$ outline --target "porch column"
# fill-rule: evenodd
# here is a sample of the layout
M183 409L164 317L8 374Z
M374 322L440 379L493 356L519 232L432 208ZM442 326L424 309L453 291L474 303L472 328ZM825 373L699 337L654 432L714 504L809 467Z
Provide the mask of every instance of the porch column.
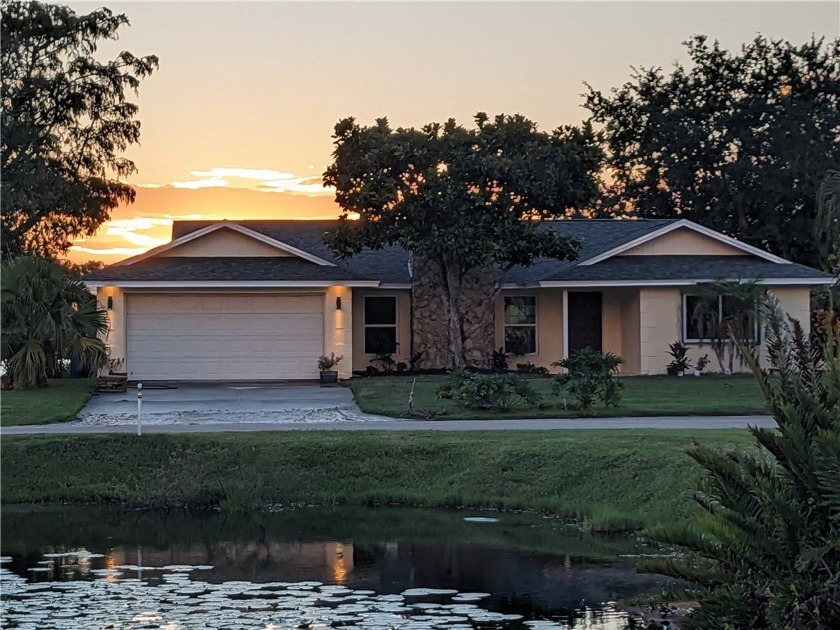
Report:
M565 359L569 356L568 348L569 344L568 307L568 290L564 289L562 293L562 325L563 329L562 342L562 358Z

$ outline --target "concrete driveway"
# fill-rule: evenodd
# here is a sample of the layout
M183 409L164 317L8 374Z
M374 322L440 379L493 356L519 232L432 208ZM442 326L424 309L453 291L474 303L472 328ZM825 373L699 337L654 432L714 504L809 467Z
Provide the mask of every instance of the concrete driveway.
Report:
M362 413L354 402L351 390L345 387L321 387L316 385L264 384L177 384L170 386L145 385L142 391L142 421L144 425L269 423L327 423L349 421L359 422L389 419ZM102 393L95 395L80 413L73 426L114 426L137 423L137 389L130 388L126 393Z

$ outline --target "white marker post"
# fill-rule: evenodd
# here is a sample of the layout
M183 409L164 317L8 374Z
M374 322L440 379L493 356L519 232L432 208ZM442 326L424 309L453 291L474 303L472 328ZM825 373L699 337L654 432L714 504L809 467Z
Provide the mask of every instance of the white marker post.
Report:
M137 386L137 434L138 436L142 435L142 423L141 419L142 413L142 383L138 383Z

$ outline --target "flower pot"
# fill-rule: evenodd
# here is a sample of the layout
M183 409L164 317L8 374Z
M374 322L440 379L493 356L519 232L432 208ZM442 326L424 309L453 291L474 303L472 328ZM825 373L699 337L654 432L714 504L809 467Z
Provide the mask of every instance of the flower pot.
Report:
M338 384L338 372L331 370L329 371L320 371L320 384L324 385Z
M668 376L676 376L679 374L676 366L668 366L667 365L666 370Z
M694 372L694 376L696 377L700 377L701 376L701 372L699 370L695 370Z

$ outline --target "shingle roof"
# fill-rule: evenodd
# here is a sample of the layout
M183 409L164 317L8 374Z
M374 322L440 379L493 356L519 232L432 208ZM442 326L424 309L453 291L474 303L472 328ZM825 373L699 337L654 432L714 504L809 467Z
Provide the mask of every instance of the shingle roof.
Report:
M796 264L779 264L753 256L701 255L661 255L653 256L619 255L589 266L572 266L541 279L545 281L607 281L638 280L643 281L666 280L688 280L695 281L724 279L731 280L759 278L769 280L782 278L791 279L813 279L820 276L831 277L805 266Z
M338 221L273 220L269 221L237 221L239 225L334 263L335 267L323 266L296 258L248 257L224 258L153 257L128 265L108 267L85 277L91 281L148 280L314 280L346 281L368 279L387 283L409 284L408 253L398 246L364 251L347 261L338 261L323 242L323 234ZM676 222L666 219L604 220L567 220L542 223L541 229L553 229L580 240L582 248L579 261L559 261L551 259L538 259L529 267L515 267L506 276L505 282L520 285L535 285L541 281L586 280L656 280L677 279L694 280L761 276L765 278L830 279L827 274L801 265L782 265L754 256L624 256L610 258L594 265L582 266L578 264ZM173 240L215 223L211 221L176 221L173 225Z
M198 281L332 281L336 282L375 279L361 277L342 265L332 266L323 266L295 257L173 257L151 257L130 265L109 267L89 275L86 279L93 280Z

